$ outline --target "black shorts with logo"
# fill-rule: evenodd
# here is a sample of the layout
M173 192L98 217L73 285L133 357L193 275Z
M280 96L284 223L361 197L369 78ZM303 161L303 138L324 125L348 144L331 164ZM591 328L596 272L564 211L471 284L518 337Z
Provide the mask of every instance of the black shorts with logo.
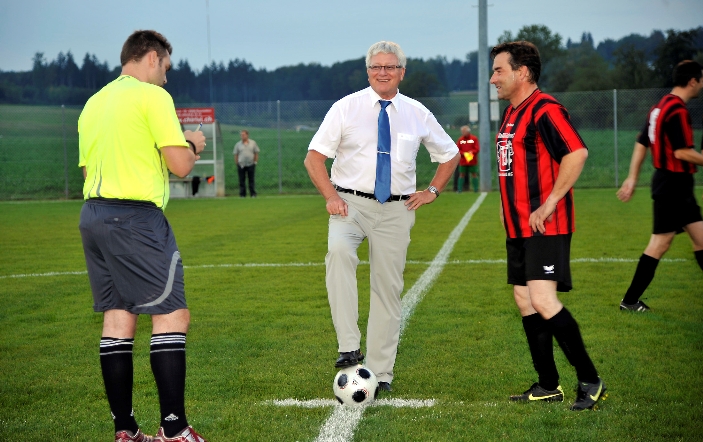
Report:
M508 284L526 286L528 281L535 280L548 280L557 281L557 292L569 292L572 288L572 283L570 269L570 250L571 234L550 236L536 236L525 238L506 238Z
M94 302L94 311L102 312L113 309L125 310L135 314L167 314L187 307L185 299L183 268L173 232L161 209L149 202L125 200L88 199L82 208L79 225Z

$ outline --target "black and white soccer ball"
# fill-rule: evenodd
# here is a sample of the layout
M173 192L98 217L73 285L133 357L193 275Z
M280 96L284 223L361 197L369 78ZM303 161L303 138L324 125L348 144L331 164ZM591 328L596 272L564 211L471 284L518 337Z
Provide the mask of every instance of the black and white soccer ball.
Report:
M348 405L367 405L374 401L378 393L378 382L374 373L363 365L360 364L355 366L341 369L334 378L333 389L335 396L340 403Z

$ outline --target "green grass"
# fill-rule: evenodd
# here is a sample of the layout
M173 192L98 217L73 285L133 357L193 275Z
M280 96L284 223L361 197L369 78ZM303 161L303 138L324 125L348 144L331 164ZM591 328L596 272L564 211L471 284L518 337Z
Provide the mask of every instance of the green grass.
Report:
M491 193L472 219L449 258L463 263L448 264L411 318L400 345L392 397L437 400L433 408L409 409L382 407L367 409L354 437L359 441L419 440L638 441L700 440L703 405L703 309L701 272L692 257L690 242L679 235L666 257L684 262L663 261L645 297L654 310L647 315L623 314L616 307L634 272L635 262L573 263L574 291L560 296L579 322L587 347L611 393L599 412L568 412L576 378L560 350L555 352L568 402L552 404L512 404L506 396L526 389L535 379L519 316L505 279L505 264L465 264L467 260L504 259L504 235L497 219L499 195ZM171 201L167 211L184 260L187 294L193 318L188 340L187 408L190 422L211 441L311 441L332 410L328 409L281 408L263 404L265 400L331 398L336 342L327 302L323 266L289 267L197 266L257 263L323 263L326 250L327 219L322 199L316 196ZM29 441L68 440L110 441L112 426L101 380L98 353L102 315L94 313L87 275L71 275L0 278L0 439ZM0 276L85 270L77 225L81 202L0 202L0 223L5 227L0 244ZM576 192L578 229L572 246L572 258L638 258L650 235L651 203L643 188L628 205L615 200L614 190L580 190ZM405 279L407 291L417 280L476 197L445 193L436 203L419 211L409 250ZM153 433L158 425L158 400L148 361L149 318L140 317L135 347L135 412L144 429ZM369 266L359 266L360 326L364 331L368 312ZM361 260L368 256L365 242L360 249Z
M78 166L78 147L77 124L80 109L43 106L0 105L0 200L65 198L65 187L68 180L68 198L81 198L83 179ZM244 128L250 129L250 136L262 147L256 173L257 190L263 195L279 194L279 171L278 130L269 126L276 122L269 119L267 127L237 124L221 124L222 137L218 143L219 157L224 158L226 194L238 195L238 177L232 154L233 146L239 139L239 131ZM288 194L316 193L302 164L314 132L290 129L291 122L281 130L281 193ZM577 186L581 188L615 188L615 162L613 129L584 129L580 132L589 149L589 160ZM626 178L633 145L638 131L621 129L618 133L618 180L620 184ZM428 152L421 146L417 161L417 183L420 188L427 186L435 172L437 164L431 163ZM651 161L647 159L640 181L641 186L648 185L652 172ZM205 176L213 174L210 167L198 166L195 173ZM446 130L454 140L460 135L458 129L452 128ZM698 185L703 184L703 174L697 174ZM64 162L64 131L67 155ZM701 132L696 130L695 140L700 140ZM326 103L310 102L311 105L329 105Z

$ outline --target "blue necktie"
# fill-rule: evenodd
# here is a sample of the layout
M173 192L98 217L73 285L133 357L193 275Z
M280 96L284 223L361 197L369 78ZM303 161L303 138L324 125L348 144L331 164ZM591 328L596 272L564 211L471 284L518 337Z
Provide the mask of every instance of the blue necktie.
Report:
M392 101L379 100L381 107L378 119L378 141L377 158L376 175L374 195L379 202L384 203L391 197L391 161L390 157L391 143L390 126L389 117L386 108Z

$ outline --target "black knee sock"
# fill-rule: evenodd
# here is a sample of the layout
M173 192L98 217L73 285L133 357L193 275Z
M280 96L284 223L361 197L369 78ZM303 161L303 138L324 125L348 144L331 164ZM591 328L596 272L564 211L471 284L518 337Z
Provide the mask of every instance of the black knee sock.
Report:
M559 375L554 361L553 350L553 335L546 321L537 313L522 318L523 325L532 357L533 365L539 376L539 384L544 388L548 390L555 390L559 384Z
M184 396L186 372L186 358L185 351L186 335L181 333L152 334L150 360L159 395L161 414L161 426L166 437L174 437L188 425L184 405Z
M102 373L108 401L115 425L115 432L125 430L135 433L138 431L138 426L134 417L132 407L133 371L133 339L122 339L107 337L102 337L100 343L100 358Z
M634 275L631 284L626 293L623 302L627 304L635 304L639 299L651 282L654 276L659 260L643 253L640 258Z
M699 250L694 252L695 257L698 264L702 271L703 269L703 250Z
M598 374L585 348L577 322L566 308L562 308L562 310L547 321L559 345L565 354L570 363L576 370L578 380L582 382L594 383L598 382Z

